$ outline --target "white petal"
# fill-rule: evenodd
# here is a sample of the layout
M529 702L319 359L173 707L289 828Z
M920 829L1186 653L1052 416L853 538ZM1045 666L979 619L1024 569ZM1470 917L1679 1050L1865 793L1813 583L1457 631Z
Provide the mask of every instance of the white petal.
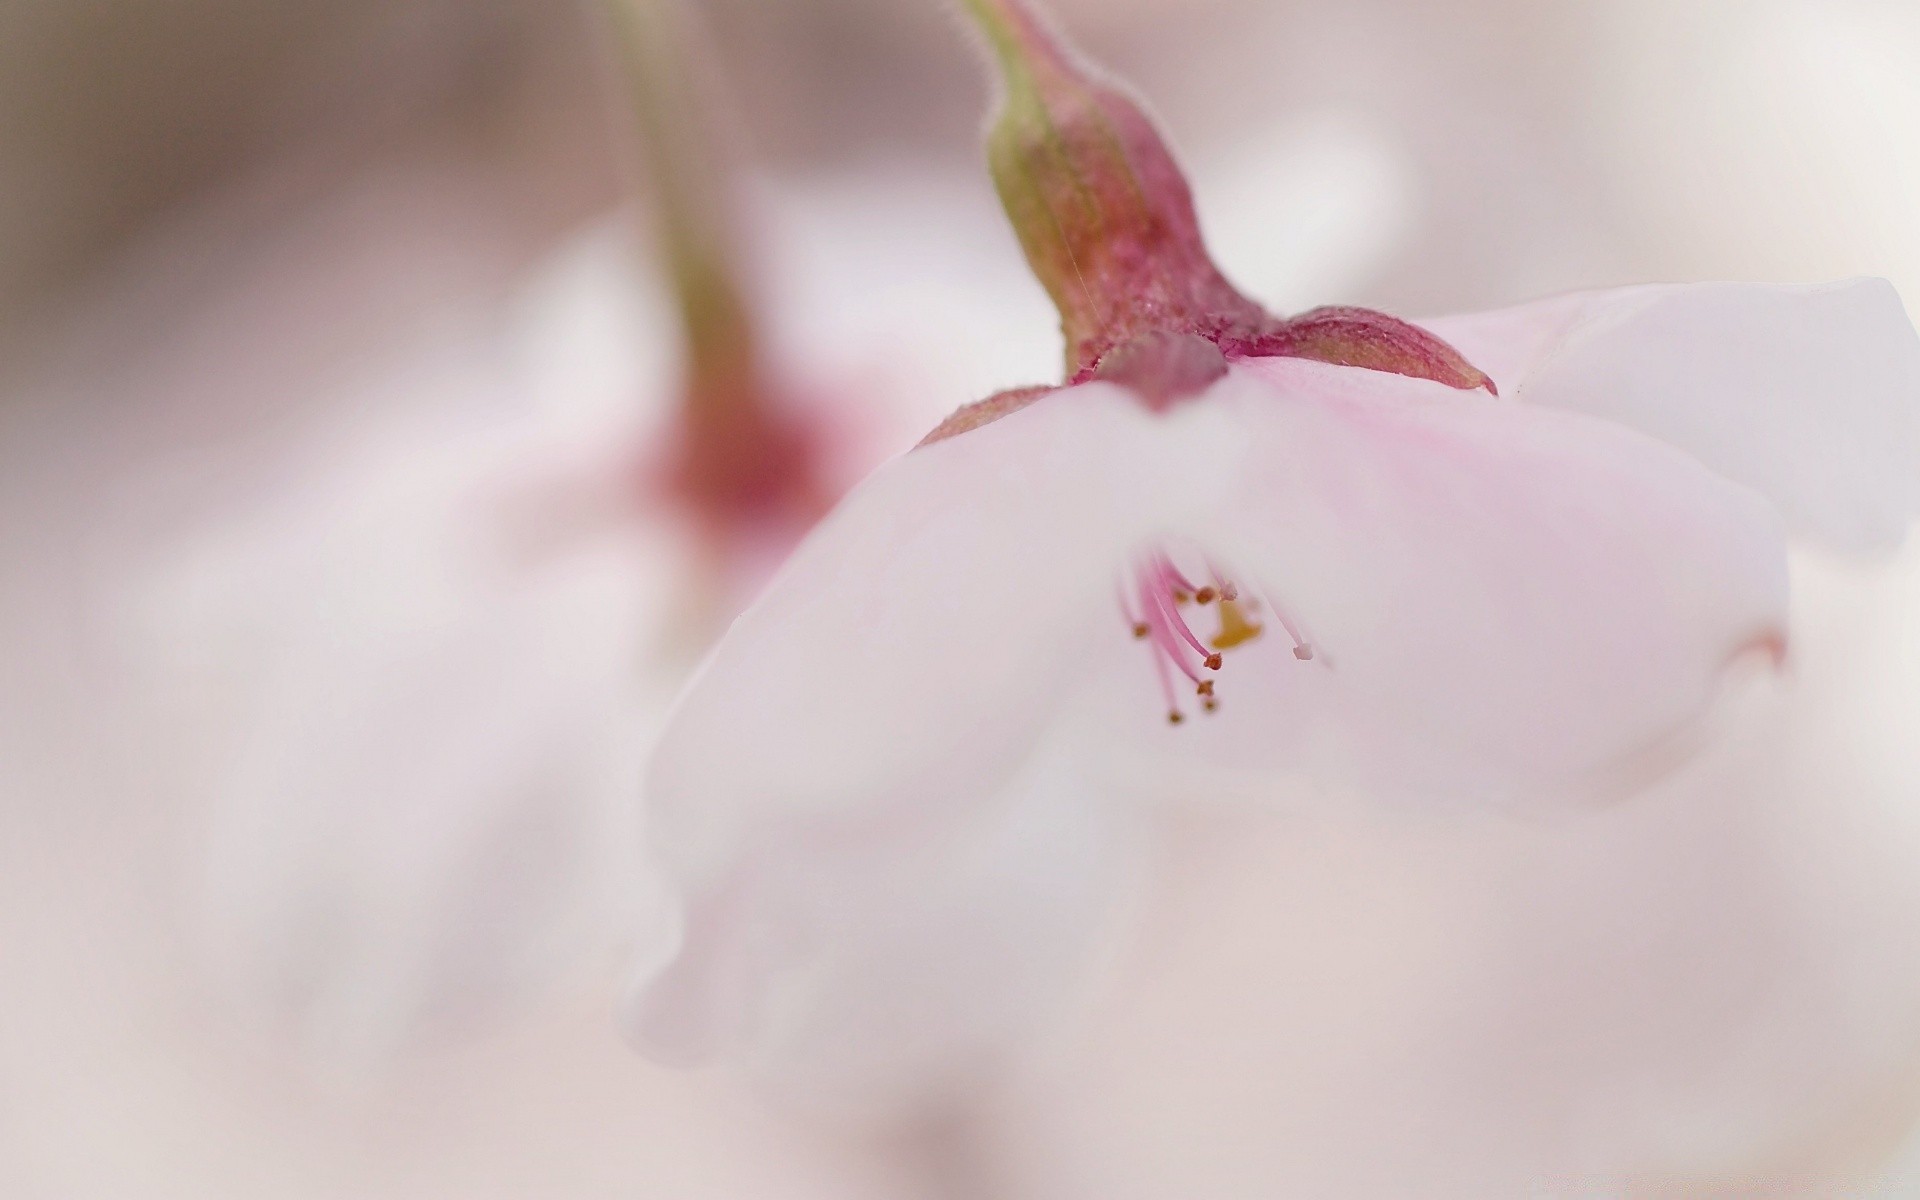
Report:
M1777 505L1793 529L1850 550L1897 544L1920 509L1920 341L1890 283L1866 279L1813 287L1716 284L1642 287L1564 297L1501 312L1439 319L1425 324L1495 378L1504 393L1534 405L1575 410L1621 422L1680 447L1729 478L1756 488Z
M627 1020L642 1049L669 1061L692 1061L724 1051L753 1061L763 1078L818 1107L900 1107L976 1075L1019 1035L1028 1032L1073 983L1114 890L1132 825L1123 806L1084 786L1069 755L1044 750L1023 766L1009 787L968 807L902 820L890 813L823 819L801 812L765 819L724 880L693 906L685 953L661 972L643 972Z
M1128 738L1192 739L1193 754L1229 764L1330 764L1346 777L1426 794L1502 800L1578 782L1595 785L1666 744L1709 706L1730 660L1783 639L1786 597L1785 547L1764 503L1668 447L1619 426L1398 376L1293 360L1258 360L1235 369L1261 386L1218 390L1246 430L1249 468L1213 548L1313 643L1314 659L1299 663L1274 621L1249 655L1231 652L1218 678L1222 711L1185 727Z
M1212 412L1156 418L1116 388L1094 385L1059 393L985 427L914 451L879 469L809 536L757 603L738 619L682 698L655 755L647 783L663 842L684 868L725 860L734 824L764 810L831 812L903 799L923 808L996 790L1025 758L1087 662L1126 630L1115 595L1119 567L1148 532L1217 505L1223 480L1193 466L1237 455L1231 429Z
M1061 836L1057 804L1075 802L1041 747L1067 693L1088 675L1087 659L1131 643L1115 592L1126 557L1148 533L1218 504L1221 482L1191 464L1232 460L1238 451L1220 414L1200 410L1157 418L1119 390L1100 384L1058 393L986 427L914 451L879 470L807 539L760 600L739 619L683 696L658 747L646 781L653 842L690 892L684 960L640 994L633 1009L639 1034L658 1053L698 1057L731 1042L767 1038L772 999L781 988L824 998L894 977L930 993L941 980L964 993L893 1007L884 993L870 998L917 1038L923 1024L910 1009L950 1008L953 1019L923 1022L957 1038L1010 1021L1019 1005L990 997L1034 991L1020 969L976 982L954 978L941 961L1033 963L1023 926L1046 929L1087 906L1070 881L1085 865L1016 868L1032 856L1070 864L1093 849ZM841 1012L803 997L786 1019L834 1029Z

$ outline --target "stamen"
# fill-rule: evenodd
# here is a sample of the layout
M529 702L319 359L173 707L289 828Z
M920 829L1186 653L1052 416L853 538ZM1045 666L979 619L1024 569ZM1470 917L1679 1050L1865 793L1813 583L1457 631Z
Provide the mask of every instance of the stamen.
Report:
M1313 659L1314 653L1312 645L1305 640L1298 629L1286 613L1276 607L1275 614L1285 631L1294 643L1294 657L1302 662Z
M1154 564L1172 584L1176 595L1183 593L1191 594L1198 590L1196 586L1184 576L1163 552L1155 557Z
M1153 639L1164 658L1169 660L1191 680L1197 681L1198 677L1181 647L1182 640L1203 655L1207 652L1199 645L1190 630L1174 608L1172 599L1166 592L1153 589L1151 584L1143 584L1141 599L1154 635Z
M1151 631L1147 623L1135 616L1123 585L1116 584L1116 599L1122 614L1131 628L1133 637L1137 640L1146 639Z
M1201 671L1222 671L1227 652L1262 635L1264 626L1250 615L1260 608L1255 598L1242 599L1242 592L1215 564L1207 563L1209 583L1195 585L1163 551L1146 554L1138 565L1132 592L1122 587L1119 601L1135 638L1151 642L1155 668L1171 725L1183 724L1186 717L1171 687L1177 670L1189 680L1204 712L1216 712L1220 703L1214 679L1202 677ZM1218 605L1220 628L1209 644L1194 631L1179 607L1192 601L1204 606ZM1296 657L1311 657L1311 649L1296 637Z
M1155 659L1157 674L1169 714L1169 723L1177 726L1185 719L1176 702L1165 656L1156 654Z
M1220 669L1219 656L1202 643L1174 608L1163 599L1161 603L1161 610L1168 626L1169 631L1181 639L1205 662L1209 669ZM1149 604L1156 595L1164 597L1165 593L1149 593L1146 599ZM1175 592L1171 595L1177 601L1179 593ZM1170 573L1172 568L1168 564L1164 569ZM1173 577L1168 575L1162 578Z
M1213 561L1209 560L1207 564L1212 590L1216 592L1219 599L1231 602L1239 599L1239 592L1237 587Z
M1220 702L1214 678L1202 678L1202 671L1222 671L1229 652L1264 635L1261 596L1245 594L1215 563L1206 562L1208 584L1194 585L1163 550L1145 554L1136 564L1132 590L1123 581L1118 588L1120 606L1135 639L1149 642L1169 724L1180 725L1187 719L1173 688L1176 670L1194 685L1194 695L1205 713L1217 712ZM1219 628L1209 641L1201 641L1179 606L1192 602L1218 608ZM1277 602L1267 606L1293 643L1293 656L1300 661L1314 660L1317 652Z

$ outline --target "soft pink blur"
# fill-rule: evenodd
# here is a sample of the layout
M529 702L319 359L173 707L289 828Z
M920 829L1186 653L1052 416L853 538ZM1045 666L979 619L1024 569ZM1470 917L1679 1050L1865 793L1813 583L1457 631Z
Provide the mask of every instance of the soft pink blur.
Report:
M1913 947L1920 944L1920 772L1908 734L1920 712L1915 567L1796 561L1797 690L1680 778L1586 825L1454 827L1204 809L1167 818L1132 909L1112 915L1108 967L1007 1074L954 1107L838 1123L727 1069L678 1074L635 1057L613 1028L623 927L647 901L567 867L561 917L523 920L511 870L460 894L513 936L510 966L480 986L456 970L417 1020L387 1022L351 1056L287 1028L206 944L206 850L223 783L250 757L297 761L301 737L245 746L263 652L304 626L301 597L404 607L432 575L401 539L375 547L330 523L336 496L406 496L416 454L476 491L526 502L512 529L614 540L573 601L511 609L448 600L488 649L528 629L529 660L589 663L558 718L614 728L576 850L619 878L621 779L699 646L669 645L685 566L663 521L595 524L609 465L672 392L676 337L624 190L595 27L568 4L29 0L0 9L0 896L0 1193L9 1196L1016 1196L1047 1200L1269 1196L1572 1197L1624 1165L1650 1196L1738 1196L1751 1183L1889 1200L1920 1193L1874 1178L1920 1114ZM1284 310L1343 300L1419 315L1644 279L1821 279L1880 274L1920 298L1920 14L1886 0L1628 0L1584 7L1503 0L1054 0L1064 24L1154 101L1190 169L1218 259L1246 290ZM935 0L709 0L703 7L765 176L757 237L774 337L820 395L870 395L847 469L904 446L958 404L1057 372L1055 319L1022 268L977 158L986 89L955 16ZM261 591L231 564L317 530L343 544ZM449 546L468 528L450 489L365 528L387 534L440 504ZM341 670L326 686L385 702L411 678ZM436 734L496 750L494 731L448 733L415 711L393 762Z

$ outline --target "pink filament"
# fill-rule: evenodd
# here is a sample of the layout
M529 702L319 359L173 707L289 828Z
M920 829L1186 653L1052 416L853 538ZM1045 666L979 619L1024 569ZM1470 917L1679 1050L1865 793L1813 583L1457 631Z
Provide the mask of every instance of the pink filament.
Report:
M1170 637L1179 638L1205 661L1214 653L1195 635L1177 610L1174 598L1175 591L1191 594L1196 590L1162 554L1149 564L1148 572L1142 582L1143 597L1150 606L1157 608L1165 631ZM1173 655L1186 671L1183 656ZM1198 679L1189 669L1189 677Z
M1185 721L1173 683L1175 669L1195 686L1207 712L1216 708L1212 681L1204 681L1201 669L1220 670L1227 647L1216 650L1200 639L1179 609L1182 603L1193 598L1203 607L1214 602L1233 603L1240 600L1240 589L1213 563L1206 564L1211 587L1197 587L1164 552L1156 551L1143 558L1136 570L1134 591L1130 594L1125 585L1118 588L1118 605L1136 636L1150 643L1159 684L1172 724ZM1270 609L1294 644L1294 657L1303 661L1313 658L1312 650L1293 621L1276 606Z

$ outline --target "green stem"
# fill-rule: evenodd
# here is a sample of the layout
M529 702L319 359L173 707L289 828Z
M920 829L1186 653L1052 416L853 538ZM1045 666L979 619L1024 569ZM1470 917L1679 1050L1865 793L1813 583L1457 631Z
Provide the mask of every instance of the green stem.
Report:
M738 264L734 190L720 122L713 119L712 88L688 17L676 0L605 0L617 32L627 93L658 240L688 345L688 403L695 405L740 405L754 402L759 372L754 317Z
M1067 71L1069 59L1060 40L1030 8L1019 0L964 0L965 5L1000 61L1009 90L1031 89L1036 86L1036 70L1057 74Z

